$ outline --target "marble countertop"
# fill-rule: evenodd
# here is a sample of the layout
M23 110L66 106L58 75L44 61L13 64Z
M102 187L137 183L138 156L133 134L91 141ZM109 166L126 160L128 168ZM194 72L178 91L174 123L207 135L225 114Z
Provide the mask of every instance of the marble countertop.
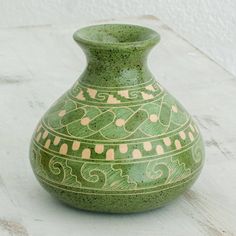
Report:
M206 151L206 157L205 166L198 180L190 190L167 206L153 211L138 214L120 215L98 214L81 211L68 207L55 200L39 185L32 172L28 156L30 139L37 122L51 104L74 83L85 67L85 58L80 48L73 42L72 35L75 30L89 24L99 22L81 22L71 25L61 25L55 26L49 25L0 29L0 235L60 236L69 235L135 235L190 236L208 235L212 236L227 235L236 235L236 118L236 78L191 45L158 19L148 16L143 17L122 19L115 21L144 25L157 30L161 35L161 42L152 52L149 59L150 68L161 84L169 90L185 107L193 116L200 128L205 141Z

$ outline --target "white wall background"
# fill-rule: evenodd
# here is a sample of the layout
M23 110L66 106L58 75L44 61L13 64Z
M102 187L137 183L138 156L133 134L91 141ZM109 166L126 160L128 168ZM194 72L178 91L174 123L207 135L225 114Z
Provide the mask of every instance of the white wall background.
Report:
M0 0L0 28L12 27L32 26L50 24L64 24L80 22L89 22L107 19L113 19L126 16L152 15L159 18L166 23L179 34L190 42L230 72L236 75L236 0L141 0L63 0Z

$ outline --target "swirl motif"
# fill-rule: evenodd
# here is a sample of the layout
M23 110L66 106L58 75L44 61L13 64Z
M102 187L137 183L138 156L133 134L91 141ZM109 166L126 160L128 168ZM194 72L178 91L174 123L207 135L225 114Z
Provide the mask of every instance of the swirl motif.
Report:
M42 151L41 150L38 154L37 159L38 157L39 166L42 171L42 175L43 173L44 177L47 177L57 182L62 182L65 176L64 168L65 162L66 161L55 156L53 156Z
M67 161L65 159L55 156L49 155L42 151L37 151L33 149L32 152L31 162L37 175L61 184L68 186L77 187L81 187L81 182L77 181L76 176L72 174L72 169L71 167L67 165Z
M107 190L118 190L131 189L135 189L137 185L135 182L130 181L128 176L122 175L122 171L119 169L115 169L111 166L113 165L107 164L99 165L91 163L84 163L81 169L81 176L86 183L84 183L84 186L92 188Z
M140 92L136 91L130 91L129 94L129 98L132 99L136 99L140 98Z
M172 157L168 157L161 161L159 160L154 160L149 162L146 169L146 175L151 179L157 180L159 182L158 183L162 184L173 183L181 180L191 175L191 169L187 168L186 167L184 162L180 162L179 158L175 159ZM189 155L187 151L185 155Z
M107 92L108 93L102 92L101 92L97 94L96 99L96 100L105 102L105 100L106 102L109 96L109 93Z
M58 179L61 183L64 178L64 167L63 167L65 163L65 161L61 162L59 161L61 160L56 157L54 157L50 159L49 164L49 168L52 173L56 176L58 176Z
M203 158L203 150L202 152L203 148L203 147L198 146L200 145L194 145L193 148L193 158L196 163L199 163Z
M160 163L160 161L156 160L152 161L150 161L147 166L146 170L146 174L149 178L154 180L158 180L159 183L165 183L169 176L169 170L168 166L164 163Z

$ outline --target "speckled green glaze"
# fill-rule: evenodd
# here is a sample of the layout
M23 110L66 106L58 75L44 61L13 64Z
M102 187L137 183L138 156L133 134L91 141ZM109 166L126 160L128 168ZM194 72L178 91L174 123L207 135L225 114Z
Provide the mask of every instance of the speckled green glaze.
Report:
M43 117L34 132L30 148L30 159L35 175L43 187L60 200L72 206L82 209L102 212L125 213L143 211L159 207L174 199L192 185L198 176L202 167L204 158L204 149L202 139L198 128L184 108L157 82L147 67L147 57L149 52L158 42L160 38L156 32L148 28L131 25L102 25L86 27L74 33L74 38L83 50L87 58L87 68L69 91L56 101Z

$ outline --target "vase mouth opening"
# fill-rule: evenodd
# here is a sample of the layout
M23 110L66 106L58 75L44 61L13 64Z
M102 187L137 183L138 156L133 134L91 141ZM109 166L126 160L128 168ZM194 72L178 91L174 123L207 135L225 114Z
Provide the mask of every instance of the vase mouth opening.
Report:
M73 37L75 41L82 45L94 47L119 48L143 48L152 47L160 41L160 35L155 31L149 28L141 26L136 25L124 24L103 24L101 25L96 25L90 26L80 29L74 33Z

